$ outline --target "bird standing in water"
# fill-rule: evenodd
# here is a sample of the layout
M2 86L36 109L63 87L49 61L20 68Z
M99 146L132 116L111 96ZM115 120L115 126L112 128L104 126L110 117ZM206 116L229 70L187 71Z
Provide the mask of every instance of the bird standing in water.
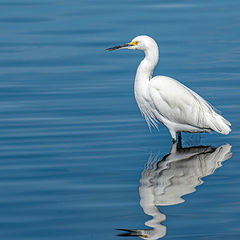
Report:
M158 128L158 122L162 122L168 129L172 137L174 144L176 141L176 133L178 133L178 139L181 140L181 132L211 132L212 130L222 134L228 134L231 130L229 126L231 126L230 122L215 112L211 106L200 96L196 93L176 80L166 76L160 76L152 77L153 71L158 62L159 56L158 44L151 37L142 35L135 38L129 43L106 49L108 51L120 49L135 49L144 51L145 57L139 65L136 73L134 91L135 89L135 97L140 110L144 116L150 129L151 126Z

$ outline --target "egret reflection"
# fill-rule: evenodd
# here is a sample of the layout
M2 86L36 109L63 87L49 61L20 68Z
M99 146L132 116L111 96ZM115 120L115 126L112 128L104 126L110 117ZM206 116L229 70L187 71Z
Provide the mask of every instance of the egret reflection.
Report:
M213 174L217 168L221 167L223 162L231 157L231 145L225 144L217 148L209 146L200 146L185 148L178 148L174 143L171 150L171 152L165 156L160 161L159 156L154 156L150 155L147 165L142 174L140 181L139 193L140 195L140 204L145 214L152 216L152 219L144 223L150 229L137 229L133 230L127 229L118 229L124 231L118 236L138 236L143 239L156 240L166 236L166 226L162 224L166 219L166 215L160 211L159 206L166 206L178 204L184 202L183 196L192 193L196 191L196 187L203 183L203 177Z

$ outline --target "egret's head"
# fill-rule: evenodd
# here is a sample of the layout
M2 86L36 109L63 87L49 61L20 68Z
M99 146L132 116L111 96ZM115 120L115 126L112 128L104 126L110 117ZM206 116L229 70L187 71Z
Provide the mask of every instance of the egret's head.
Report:
M149 48L153 47L157 47L157 45L155 41L150 37L143 35L135 37L130 43L128 43L124 44L110 48L109 48L105 50L110 51L120 49L136 49L140 50L145 51Z

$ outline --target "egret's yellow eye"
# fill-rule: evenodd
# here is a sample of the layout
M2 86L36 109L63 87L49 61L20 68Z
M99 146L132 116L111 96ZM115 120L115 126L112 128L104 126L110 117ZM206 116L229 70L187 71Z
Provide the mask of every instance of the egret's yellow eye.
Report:
M134 41L136 42L132 42L129 44L136 46L138 45L139 41Z

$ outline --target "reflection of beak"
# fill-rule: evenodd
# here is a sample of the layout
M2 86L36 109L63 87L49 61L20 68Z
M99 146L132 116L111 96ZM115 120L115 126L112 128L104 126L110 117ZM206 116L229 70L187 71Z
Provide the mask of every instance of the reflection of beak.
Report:
M145 231L143 230L136 230L122 229L118 229L116 230L125 231L124 233L121 233L116 236L120 236L124 237L129 236L137 236L143 238L148 238L148 235L142 233L142 231Z
M114 50L127 48L132 45L128 43L127 44L119 45L120 46L115 46L111 48L105 49L107 51L113 51Z

